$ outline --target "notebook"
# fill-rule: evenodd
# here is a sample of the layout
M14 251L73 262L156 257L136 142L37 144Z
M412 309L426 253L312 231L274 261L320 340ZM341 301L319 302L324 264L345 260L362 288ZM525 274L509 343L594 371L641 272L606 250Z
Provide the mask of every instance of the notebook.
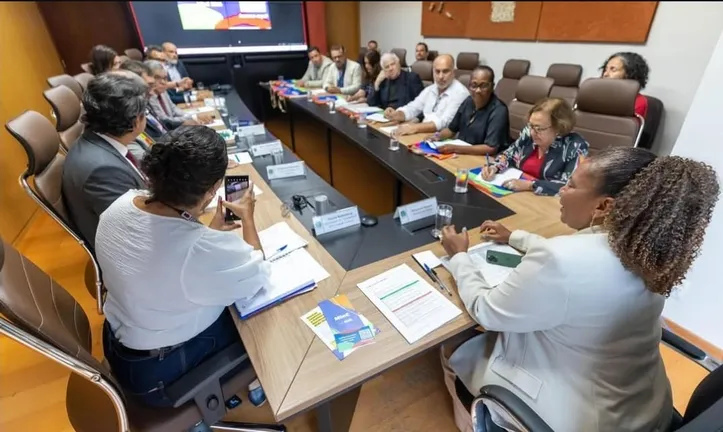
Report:
M291 229L291 227L285 222L280 222L258 233L264 255L267 261L271 261L275 260L296 250L307 246L308 242Z
M309 253L306 249L302 248L278 258L270 262L271 269L268 286L263 287L253 298L236 301L235 305L241 319L246 319L262 311L293 297L313 290L319 282L329 277L328 273Z

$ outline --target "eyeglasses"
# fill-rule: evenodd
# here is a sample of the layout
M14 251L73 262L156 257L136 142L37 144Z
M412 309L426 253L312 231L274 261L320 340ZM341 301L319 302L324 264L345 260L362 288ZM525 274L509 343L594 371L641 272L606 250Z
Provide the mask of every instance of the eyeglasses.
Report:
M536 125L534 125L530 123L528 123L527 126L528 127L538 133L542 133L550 129L553 126L548 126L544 127Z
M490 88L491 88L492 84L491 82L483 82L479 84L474 83L470 82L469 84L469 88L473 91L477 90L478 89L486 90Z

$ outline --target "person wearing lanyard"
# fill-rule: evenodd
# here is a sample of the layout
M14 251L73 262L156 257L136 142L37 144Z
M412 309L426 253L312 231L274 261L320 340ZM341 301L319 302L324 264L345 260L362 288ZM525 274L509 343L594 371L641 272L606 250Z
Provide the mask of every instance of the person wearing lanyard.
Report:
M353 95L361 88L362 82L362 71L361 66L357 62L347 59L344 47L340 45L333 45L330 50L331 57L336 67L331 69L327 75L323 87L328 93L334 94Z
M486 180L491 180L497 174L512 166L533 177L538 180L509 180L502 186L513 191L531 191L539 195L556 195L567 182L581 159L588 154L589 145L583 137L572 130L575 124L575 117L572 109L564 99L548 97L538 102L530 111L527 126L522 130L518 139L506 150L497 156L494 162L484 167L481 176Z
M449 144L438 146L437 150L441 153L446 154L453 153L475 155L483 155L494 154L505 148L509 141L509 123L507 106L493 92L495 76L493 69L488 66L478 66L471 74L469 88L471 95L462 104L448 127L428 138L434 141L446 140L454 137L473 145L467 146Z
M264 258L254 220L255 199L252 185L238 202L217 201L213 218L208 227L197 220L214 198L218 188L222 186L228 160L225 141L212 129L201 126L183 126L168 134L151 148L140 166L149 180L148 191L130 190L115 201L101 216L96 237L96 252L108 292L104 307L103 346L105 357L125 394L142 404L157 407L169 407L173 405L166 393L166 388L185 373L228 346L241 343L238 332L227 307L235 302L251 298L267 284L270 270ZM240 218L241 224L224 222L224 209L229 209Z
M445 54L439 56L434 60L433 69L435 84L427 87L412 101L404 106L396 109L389 107L384 111L384 115L387 119L399 122L409 122L401 125L395 130L395 135L407 135L419 133L430 133L443 130L450 124L462 102L470 95L467 88L456 79L454 73L454 60L451 55ZM423 115L423 119L420 123L410 122L417 119L419 115Z

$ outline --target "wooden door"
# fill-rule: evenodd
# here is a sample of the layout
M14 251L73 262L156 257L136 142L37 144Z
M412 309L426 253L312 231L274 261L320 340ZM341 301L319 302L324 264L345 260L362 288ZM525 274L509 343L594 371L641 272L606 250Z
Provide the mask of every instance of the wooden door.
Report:
M104 2L49 1L51 2L37 2L65 69L66 73L73 75L82 72L80 65L89 61L89 53L93 46L99 44L107 45L114 48L121 56L127 48L141 48L134 24L127 2L114 1Z
M360 22L359 1L341 1L337 2L325 2L326 8L326 25L328 48L335 44L342 44L346 49L348 59L356 60L359 54L360 40Z

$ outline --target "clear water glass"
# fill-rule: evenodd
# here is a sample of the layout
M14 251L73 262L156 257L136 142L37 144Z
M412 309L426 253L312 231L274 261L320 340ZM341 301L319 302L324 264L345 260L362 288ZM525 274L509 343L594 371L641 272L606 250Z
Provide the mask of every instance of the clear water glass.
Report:
M272 156L274 166L275 165L283 164L284 160L284 153L283 149L274 149L271 154Z
M184 92L183 94L185 105L186 103L186 107L190 107L191 105L192 100L191 97L191 93L189 92Z
M360 113L358 117L357 123L359 128L367 128L367 114L365 113Z
M215 97L215 105L218 111L223 115L228 115L228 112L226 108L226 101L225 97Z
M467 193L468 187L469 169L465 168L458 168L456 172L454 191L456 193Z
M310 89L307 89L307 94L306 92L307 100L307 101L312 102L313 100L313 95Z
M395 137L391 137L390 139L389 146L389 150L392 151L398 151L400 147L400 143L399 142Z
M284 76L282 75L278 75L278 81L284 81Z
M451 205L443 204L438 204L437 211L435 217L435 228L431 231L432 237L439 239L441 236L441 232L443 227L450 225L452 221L453 209Z
M331 114L335 114L335 102L336 101L332 100L328 102L329 112Z
M203 82L197 82L196 85L197 89L201 91L205 89L205 86Z
M238 117L234 116L229 116L228 120L230 129L236 133L238 133L239 125L239 121Z

